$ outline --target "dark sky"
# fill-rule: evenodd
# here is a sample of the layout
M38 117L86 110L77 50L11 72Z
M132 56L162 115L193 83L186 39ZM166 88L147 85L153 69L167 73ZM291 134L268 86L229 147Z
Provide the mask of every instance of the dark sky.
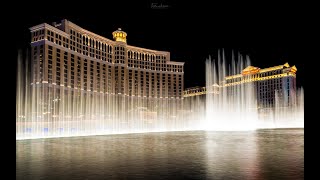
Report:
M185 62L185 88L195 86L205 86L205 60L210 55L216 58L218 49L224 48L227 55L233 51L250 56L252 65L262 68L284 64L286 62L297 67L297 82L298 86L303 86L302 82L304 71L304 62L300 58L303 53L302 50L296 42L297 36L292 35L294 17L290 14L279 15L272 17L272 13L268 10L258 14L260 8L253 11L240 12L230 15L232 9L223 12L219 11L219 6L191 3L176 4L163 1L151 1L146 3L136 4L117 3L108 5L95 11L85 11L69 12L69 15L48 15L44 12L35 14L30 13L26 13L16 19L17 33L16 38L16 49L24 49L29 46L30 36L28 28L44 22L49 23L65 19L69 20L83 28L112 40L112 32L120 27L128 34L127 39L128 44L131 45L151 49L171 52L171 61L180 61ZM121 4L121 7L131 8L129 10L124 9L117 11L108 11ZM152 3L163 7L159 9L152 8ZM96 3L95 7L100 6Z

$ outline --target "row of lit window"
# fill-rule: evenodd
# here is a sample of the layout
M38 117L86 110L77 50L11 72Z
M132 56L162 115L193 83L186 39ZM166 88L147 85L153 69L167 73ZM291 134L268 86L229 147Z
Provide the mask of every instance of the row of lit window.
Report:
M44 39L45 35L44 37L44 29L43 29L36 31L32 32L32 36L31 34L32 38L32 41L38 41Z
M57 44L62 45L61 41L63 42L64 46L64 47L68 48L68 39L64 37L63 36L63 40L60 34L55 34L51 31L49 30L46 31L49 33L47 33L49 37L48 40L56 43ZM95 44L97 46L91 46L94 48L98 47L99 50L103 50L108 49L108 53L112 54L112 47L109 45L105 44L101 45L101 42L99 42L95 40L90 39L91 44ZM128 55L129 53L132 58L132 56L135 57L136 55L137 54L138 59L155 60L155 55L144 54L140 53L136 53L134 52L128 51ZM99 56L101 56L101 53L100 51L95 51L96 55L95 57L94 52L93 50L93 53L88 54L88 48L87 46L84 50L83 54L88 55L89 55L98 59L103 59ZM71 41L70 39L70 45L71 50L77 51L81 53L81 44L77 45L77 49L79 50L76 50L75 46L75 41ZM75 39L74 35L77 34L78 39L79 39L81 35L79 33L75 33L75 31L71 29L70 31L72 40L76 40ZM115 47L116 50L119 50L124 51L124 47ZM161 59L165 60L165 56L158 56L156 57L159 58L161 57ZM56 40L54 42L54 36ZM90 47L90 52L92 52L91 49ZM103 57L104 57L104 53L102 56ZM87 41L88 37L87 39L84 41ZM125 55L123 54L122 54L120 55Z
M168 71L177 72L183 72L183 66L174 65L168 64L159 64L151 63L143 61L136 61L128 60L128 66L131 67L136 68L140 68L154 70Z
M65 70L64 71L65 76L63 77L67 78L68 58L68 53L66 52L64 52L64 62L63 60L64 64L63 65ZM52 46L49 46L48 49L49 55L49 59L52 59L52 48L53 50ZM58 67L57 68L57 73L59 73L57 77L58 79L59 80L60 80L59 75L60 77L60 62L61 61L57 62ZM71 62L71 77L73 81L74 77L73 79L74 72L73 70L74 63L75 62ZM84 63L84 67L85 69L84 74L88 73L87 72L86 69L87 63ZM60 54L60 49L57 49L57 54ZM93 70L93 66L91 63L90 67L91 65L91 72ZM71 53L71 59L75 58L74 57L73 53L72 55ZM50 69L52 68L52 64L51 63L49 67ZM93 75L92 72L91 73L91 75ZM84 75L85 77L87 76L85 75ZM66 83L66 78L65 81ZM78 64L77 66L79 66ZM49 77L51 77L50 75Z
M68 53L66 52L63 54L65 55L64 58L64 76L63 81L64 79L64 85L67 85L68 75L67 77L68 70L67 72L68 66ZM71 73L70 80L71 84L70 84L73 88L74 86L74 73L75 75L74 66L75 65L74 58L75 57L72 53L71 55L71 68L70 66ZM85 58L84 63L85 61L84 66L84 88L86 88L87 82L87 61ZM60 63L61 62L57 61L57 74L56 78L57 78L56 84L60 84ZM52 57L51 55L52 53L52 46L50 46L48 47L49 59L53 58ZM91 76L90 77L91 82L93 82L93 64L90 65L92 71L90 73ZM52 81L52 77L49 73L49 83L53 82ZM80 68L79 64L77 65L78 69L78 77L80 74ZM52 66L50 65L50 61L48 67L49 67L48 71L51 71ZM99 69L97 69L97 74L95 75L99 76ZM57 49L57 53L60 53L60 51L61 50ZM80 62L80 58L78 56L78 62ZM92 89L93 84L91 83L90 84ZM100 77L96 77L97 79L98 81ZM103 76L103 79L105 79L105 76ZM105 63L104 65L104 70L105 68ZM96 87L99 87L99 83L98 86ZM80 86L81 85L77 86L80 87ZM79 81L79 76L78 79Z
M93 48L97 50L101 50L103 52L112 53L112 46L105 43L100 42L102 41L95 40L95 39L91 37L91 39L89 36L85 36L83 35L79 32L76 33L73 29L70 29L71 39L81 44L81 40L82 41L82 45L85 46Z
M165 63L165 59L166 59L164 55L157 55L157 56L154 54L145 53L135 52L130 50L127 52L128 58L132 59L148 61L155 62L156 60L160 62L160 59L162 63Z
M88 51L88 47L84 47L82 54L92 57L103 60L108 60L108 62L111 62L112 58L112 56L111 54L107 54L100 51L98 51L90 48L89 54ZM116 55L115 58L117 62L115 63L122 63L126 62L124 61L125 57L124 56L124 52L120 52L123 51L124 51L124 47L115 47L116 51ZM61 41L61 35L56 34L56 41L54 41L53 36L54 38L54 34L53 32L48 30L48 35L53 37L48 37L48 40L54 42L59 45L62 45ZM147 55L141 53L137 53L143 60L145 56L146 61L147 60L150 60L148 59L154 60L155 56L147 54ZM182 66L178 66L174 65L173 64L172 71L182 72ZM74 51L77 51L75 47L75 43L74 41L70 41L71 44L70 49ZM104 46L108 46L108 49L113 49L111 47L111 46L104 44L106 45ZM156 56L158 57L164 59L165 59L165 56ZM66 44L63 45L67 48L68 48L67 42ZM77 46L77 48L81 49L81 45ZM167 65L167 68L171 68L171 65ZM133 67L134 66L133 64L129 64L129 66ZM65 39L63 36L63 40L66 40L68 43L68 39ZM143 68L152 69L147 67L140 67ZM79 51L80 54L81 52L81 50L77 50ZM112 53L112 51L111 50L108 52ZM161 69L164 71L167 69ZM151 68L153 69L154 71L154 68ZM131 53L134 54L136 53ZM167 70L170 71L172 70Z
M49 30L47 30L47 39L50 41L62 46L70 49L77 52L82 54L85 55L99 59L104 60L108 59L111 63L112 46L106 44L102 44L101 46L102 47L98 49L91 47L93 48L83 45L83 46L80 44L72 40L76 39L72 36L70 42L67 38L63 37L60 36L62 35L55 34L55 37L53 32Z
M38 82L43 80L43 62L44 46L42 45L38 46L34 46L33 49L33 55L34 53L33 60L33 80L34 82Z

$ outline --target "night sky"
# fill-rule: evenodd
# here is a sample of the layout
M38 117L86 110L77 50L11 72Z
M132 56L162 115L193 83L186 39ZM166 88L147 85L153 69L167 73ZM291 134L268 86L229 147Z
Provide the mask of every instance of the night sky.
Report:
M297 37L291 35L294 18L289 14L284 14L280 16L271 17L270 12L257 14L260 10L250 11L242 14L241 11L228 16L232 9L223 12L219 11L219 6L208 5L187 3L179 4L167 3L164 1L150 1L150 2L138 4L130 4L122 3L106 5L105 8L90 12L81 11L76 13L69 12L69 15L47 15L43 12L37 14L33 13L26 13L15 20L17 32L15 36L16 40L16 49L25 49L29 47L30 39L29 27L45 22L49 24L66 19L92 32L112 40L112 32L119 27L128 34L127 39L128 44L149 49L168 51L171 53L171 60L176 61L185 62L185 88L196 86L205 86L205 60L210 55L216 59L218 49L224 49L228 57L232 51L250 56L252 66L263 68L280 65L288 62L290 66L296 65L297 69L297 86L303 86L304 63L307 63L299 58L304 53L296 42ZM119 4L131 9L118 12L109 10ZM156 3L157 6L162 6L160 9L152 8L152 3Z

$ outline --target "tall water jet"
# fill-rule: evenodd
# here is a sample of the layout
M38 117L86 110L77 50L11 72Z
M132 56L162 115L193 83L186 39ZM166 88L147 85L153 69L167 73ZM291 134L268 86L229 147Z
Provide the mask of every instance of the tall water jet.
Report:
M267 116L272 118L273 123L271 127L276 128L303 128L304 126L304 93L303 88L299 88L296 93L298 95L291 97L295 104L294 106L288 107L284 105L279 96L277 92L276 95L276 104L274 108L274 112L269 112L271 113Z
M28 67L28 60L24 66L21 52L18 57L17 77L16 118L16 139L24 139L58 137L113 134L170 131L202 130L215 131L234 131L251 130L265 128L283 128L304 127L304 92L302 88L295 90L294 80L296 68L287 64L271 68L281 72L281 74L271 74L261 75L256 72L270 73L267 70L251 66L250 59L239 54L235 57L232 52L231 62L226 59L224 53L219 52L217 60L212 60L210 56L206 62L206 86L196 93L205 96L187 96L183 99L169 98L155 98L135 96L131 96L124 94L107 93L87 91L79 88L73 88L46 83L32 82ZM272 89L264 82L273 78L278 78L281 89ZM263 97L262 87L270 94L267 99ZM134 82L132 85L131 89L135 88Z
M35 65L31 67L22 64L27 60L22 58L22 54L19 52L17 72L16 123L16 139L22 139L45 138L59 137L80 136L114 134L151 132L172 131L181 131L193 129L194 123L198 121L196 118L185 121L186 117L186 111L184 111L182 99L176 98L159 98L130 96L125 94L106 93L87 91L77 88L73 88L42 82L32 83L28 68L32 69Z
M225 55L223 51L221 56L219 52L217 62L211 60L210 56L206 61L206 87L207 91L206 98L206 130L218 130L227 131L248 130L252 130L256 128L256 121L258 117L256 106L256 96L254 92L254 87L252 83L245 84L241 84L234 86L226 86L225 77L229 75L235 74L245 67L250 65L250 61L247 56L244 64L242 55L238 55L239 60L237 66L233 56L232 55L231 65L227 71Z
M304 128L303 107L303 89L296 89L295 78L296 66L290 67L288 64L262 69L252 66L248 55L244 58L239 53L236 60L232 52L232 57L228 68L224 52L218 52L218 57L216 61L212 60L210 56L206 61L206 114L204 126L206 130L225 131L250 130L270 128Z

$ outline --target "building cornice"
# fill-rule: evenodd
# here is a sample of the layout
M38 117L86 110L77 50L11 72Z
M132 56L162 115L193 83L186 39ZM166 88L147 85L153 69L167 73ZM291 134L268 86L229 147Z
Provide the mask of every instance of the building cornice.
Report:
M240 84L252 82L261 81L272 79L274 79L278 78L291 76L292 77L296 77L296 74L292 72L287 72L289 73L285 73L274 75L272 75L264 77L253 78L241 80L242 81L230 83L224 84L225 88L227 86L231 86Z
M82 54L78 52L74 51L70 49L57 44L53 42L49 41L45 39L43 39L43 40L31 42L31 45L34 46L34 45L47 44L57 48L63 49L65 51L69 53L71 53L80 57L97 62L106 64L110 66L121 66L125 67L125 65L123 64L112 63L98 59L88 56ZM184 74L184 72L168 71L162 71L154 70L139 68L129 67L129 66L126 68L130 69L142 71L151 72L160 72L166 74L164 73L173 74Z
M34 26L28 29L32 32L37 31L43 29L47 29L52 31L65 37L69 38L70 36L70 35L63 31L50 25L46 23L42 23L42 24Z
M82 33L84 36L88 36L91 38L95 38L95 39L108 44L112 45L112 46L120 44L126 46L128 52L129 51L137 51L141 53L147 53L157 55L163 55L167 57L166 60L166 64L177 65L184 65L184 62L182 62L170 61L170 52L166 51L160 51L149 49L134 46L120 43L96 34L85 29L71 22L72 21L65 20L65 24L67 31L70 27L71 28ZM65 37L70 38L70 34L50 25L46 23L42 23L42 24L31 27L30 30L32 32L42 29L47 29L52 31Z
M144 48L138 47L130 45L127 45L128 50L133 50L142 51L144 53L159 53L165 55L170 55L170 52L164 51L160 51Z
M128 50L133 50L138 51L142 53L152 53L166 55L170 55L170 52L164 51L160 51L144 48L134 46L123 43L120 43L104 37L89 31L75 24L70 21L67 21L69 27L71 27L82 32L84 36L85 34L90 35L88 36L98 39L96 40L101 40L102 42L106 42L111 44L112 45L120 45L118 44L125 45L127 49Z
M256 67L250 66L249 66L242 71L244 71L254 69L256 70L255 74L257 74L273 71L277 70L286 69L290 68L289 64L287 63L283 64L285 65L280 65L272 67L270 67L262 69ZM244 74L235 74L237 75L226 76L225 79L227 80L231 79L240 78L246 75L247 74L242 75ZM293 68L293 71L296 72L297 70L295 66L290 67Z
M167 64L178 65L184 65L185 62L169 61L168 60Z
M67 21L67 24L68 26L73 28L77 30L82 32L84 34L82 35L87 35L93 38L97 38L95 39L100 40L103 42L108 43L114 45L115 45L115 41L112 40L104 37L92 32L85 29L75 24L70 21Z
M49 41L45 39L44 39L40 41L31 42L32 47L33 46L41 44L47 44L57 48L63 49L65 51L69 53L71 53L78 56L83 58L86 59L101 63L108 64L109 66L113 66L116 64L109 62L98 59L88 56L82 54L78 52L74 51L70 49L57 44L53 42Z

